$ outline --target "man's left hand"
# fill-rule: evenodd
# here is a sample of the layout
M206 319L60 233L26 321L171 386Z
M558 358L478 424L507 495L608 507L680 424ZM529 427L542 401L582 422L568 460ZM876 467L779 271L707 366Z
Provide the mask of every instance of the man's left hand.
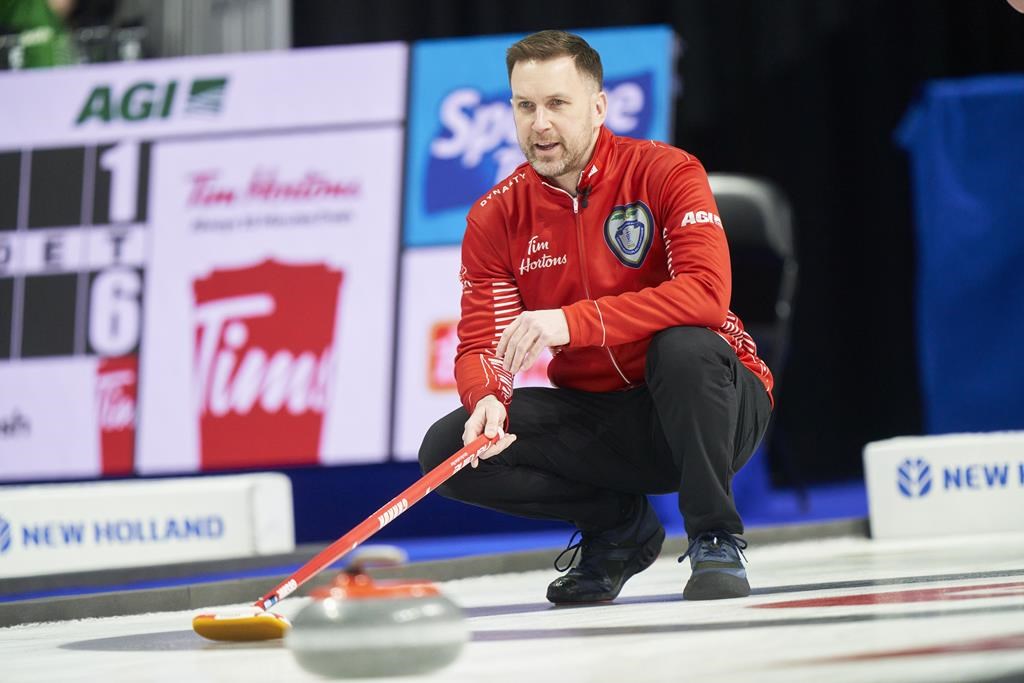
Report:
M517 316L503 332L496 349L496 355L503 360L503 367L514 375L521 369L529 368L537 359L544 348L562 346L570 342L568 326L564 313L560 308L547 310L527 311Z

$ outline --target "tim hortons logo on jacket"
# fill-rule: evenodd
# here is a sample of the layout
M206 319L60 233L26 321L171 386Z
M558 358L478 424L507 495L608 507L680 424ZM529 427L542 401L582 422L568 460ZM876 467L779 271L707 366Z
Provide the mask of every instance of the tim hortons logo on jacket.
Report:
M200 436L201 466L203 470L318 463L323 419L330 398L336 314L343 274L322 264L288 265L269 260L252 267L233 270L217 270L193 283L195 307L194 387Z
M526 257L522 259L519 269L519 274L523 275L534 270L564 265L568 262L565 254L554 256L546 253L549 248L549 242L540 240L537 236L531 236L527 246L527 253Z
M103 475L122 475L131 474L133 470L137 389L137 355L128 355L119 357L100 359L97 368L96 402L101 454L101 470Z

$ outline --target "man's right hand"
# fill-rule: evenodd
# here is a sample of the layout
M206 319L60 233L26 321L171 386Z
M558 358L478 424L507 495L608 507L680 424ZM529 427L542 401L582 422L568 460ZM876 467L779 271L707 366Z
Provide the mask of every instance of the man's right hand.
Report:
M463 436L464 445L468 444L482 434L492 439L496 435L501 437L497 442L480 454L479 459L487 459L498 454L514 442L517 438L513 433L505 434L503 429L507 416L506 408L494 395L488 395L478 401L470 417L465 424ZM475 469L478 465L478 459L473 459L472 465Z

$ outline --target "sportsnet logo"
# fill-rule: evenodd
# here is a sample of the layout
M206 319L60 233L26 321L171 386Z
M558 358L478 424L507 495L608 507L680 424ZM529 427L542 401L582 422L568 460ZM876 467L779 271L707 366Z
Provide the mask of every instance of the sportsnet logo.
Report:
M431 140L426 172L424 210L428 215L466 206L512 172L524 159L518 144L507 90L495 93L484 93L469 87L452 90L443 98L439 111L439 128ZM634 76L605 81L605 89L608 95L608 109L606 125L617 134L640 138L649 137L653 119L653 72L643 72Z
M198 413L202 470L293 464L314 464L318 462L323 419L330 398L336 312L343 274L322 264L288 265L270 260L249 268L216 271L194 282L195 302L195 403Z

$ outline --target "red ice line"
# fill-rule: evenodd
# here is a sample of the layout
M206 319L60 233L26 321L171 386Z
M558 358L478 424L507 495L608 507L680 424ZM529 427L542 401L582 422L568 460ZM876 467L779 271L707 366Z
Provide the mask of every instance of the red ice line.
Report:
M823 597L758 604L750 607L761 608L828 607L943 601L964 600L1018 596L1024 597L1024 581L1014 582L932 588Z

